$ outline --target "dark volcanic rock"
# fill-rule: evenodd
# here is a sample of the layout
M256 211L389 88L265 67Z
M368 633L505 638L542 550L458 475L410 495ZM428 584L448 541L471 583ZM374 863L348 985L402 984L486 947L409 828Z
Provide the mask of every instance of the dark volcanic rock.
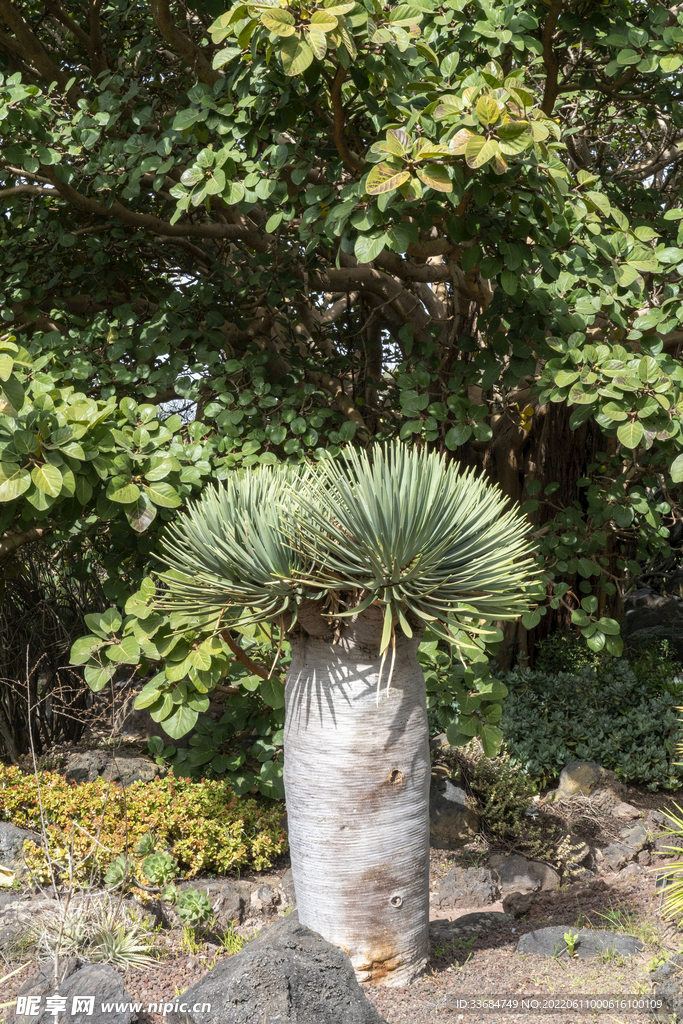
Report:
M362 992L349 959L344 953L298 922L298 916L295 912L270 927L237 954L219 963L202 979L183 994L184 1011L173 1011L167 1018L170 1024L260 1024L264 1021L273 1024L386 1024ZM208 1003L210 1010L202 1009Z

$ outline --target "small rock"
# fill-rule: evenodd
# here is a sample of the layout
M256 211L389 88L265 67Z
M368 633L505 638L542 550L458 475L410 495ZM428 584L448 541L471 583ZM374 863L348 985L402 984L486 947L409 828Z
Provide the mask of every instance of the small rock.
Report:
M454 920L435 920L430 923L429 937L434 940L447 941L457 938L465 938L505 926L513 924L515 919L511 914L494 911L480 912L464 915Z
M518 891L514 891L507 894L503 900L503 909L505 913L513 915L515 917L520 917L526 914L530 909L534 901L534 895L531 893L523 893Z
M648 850L644 850L639 852L636 859L638 863L643 866L647 866L651 864L652 860L652 856Z
M557 790L550 794L546 799L551 802L579 796L587 797L601 790L612 794L612 802L616 796L621 800L625 793L625 788L614 772L608 770L593 762L572 761L561 771Z
M24 849L23 845L25 840L30 840L37 843L41 842L40 835L21 828L3 820L0 824L0 865L14 872L17 880L21 881L28 877L28 870L24 858Z
M641 824L622 829L620 833L620 841L608 845L603 851L603 860L601 864L601 870L607 872L618 871L635 859L638 854L649 844L649 838L646 828Z
M520 855L515 854L509 855L495 854L488 858L489 866L496 877L503 897L510 892L534 892L539 890L548 891L557 889L560 884L559 874L546 864L528 860Z
M430 845L438 849L452 850L463 846L479 832L480 819L473 802L463 789L454 785L447 779L434 779L430 789Z
M284 898L281 902L285 902L289 907L296 908L296 896L291 868L288 868L282 877L279 882L279 888L281 893Z
M628 878L633 877L641 873L642 867L635 862L631 862L624 867L619 873L620 878Z
M618 802L611 810L611 814L615 817L636 819L643 817L643 813L632 805L625 802Z
M69 1024L130 1024L137 1019L131 1007L131 997L125 990L123 980L113 967L102 965L83 964L75 958L60 962L60 981L57 991L54 987L53 962L41 964L36 974L27 980L19 991L19 995L40 997L40 1009L44 1008L47 997L58 995L66 1000L66 1010L60 1014L60 1019L65 1019L68 1013ZM46 1010L35 1020L35 1024L53 1024L57 1018ZM81 1008L72 1013L76 997L81 1000ZM105 1004L119 1004L116 1010L102 1008Z
M496 901L498 897L498 887L491 871L487 868L482 867L474 868L464 868L455 866L441 883L433 899L434 905L440 909L485 906Z
M221 934L229 930L232 925L241 924L245 918L246 904L250 895L250 888L247 883L241 883L228 879L221 878L204 881L201 885L184 882L179 887L181 891L192 889L208 897L215 917L215 924L209 923L211 930ZM173 928L181 925L179 916L175 907L164 902L157 907L150 905L145 908L153 913L160 913L162 921L167 927Z
M437 750L443 747L449 747L450 745L448 741L445 733L441 733L433 738L430 742L430 750Z
M565 925L548 927L529 932L521 937L517 946L517 952L555 957L556 956L568 957L564 934L571 930L576 937L575 948L576 955L580 958L595 957L599 952L613 951L618 955L631 956L643 950L643 944L633 936L617 935L610 931L588 930L577 930Z
M297 1024L386 1024L361 990L350 961L345 953L324 940L320 935L299 924L298 916L295 912L267 929L238 953L221 961L205 976L183 994L182 1010L171 1012L167 1018L168 1024L205 1024L209 1020L227 1024L255 1024L264 1021ZM210 1019L204 1011L196 1012L191 1008L205 1003L211 1006Z
M14 901L0 908L0 950L11 950L19 941L32 933L48 909L54 909L53 901L40 896Z
M279 896L272 886L263 886L251 893L250 902L252 909L258 913L273 914L276 910L279 903Z

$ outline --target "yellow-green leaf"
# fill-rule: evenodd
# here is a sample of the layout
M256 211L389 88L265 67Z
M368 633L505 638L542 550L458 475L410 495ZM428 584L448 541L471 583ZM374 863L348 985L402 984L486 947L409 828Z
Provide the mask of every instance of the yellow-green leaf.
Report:
M338 26L338 19L328 10L317 11L312 15L310 23L312 27L325 33L333 31Z
M263 13L260 19L262 24L269 30L282 37L287 37L292 36L295 32L295 21L294 17L291 13L280 8L274 8Z
M11 355L4 353L0 355L0 379L4 381L8 380L13 370L13 359Z
M643 437L644 429L643 425L638 419L631 422L622 423L617 430L617 435L620 442L626 447L630 449L635 449L638 445Z
M486 164L498 151L498 147L496 141L492 140L487 140L480 136L474 136L467 144L465 152L467 165L471 168L476 169Z
M413 147L412 156L413 160L428 160L451 155L449 148L445 145L433 143L423 138L417 140Z
M13 500L28 490L31 485L31 476L28 470L12 464L11 467L7 465L0 467L0 502L8 502Z
M445 192L451 192L453 187L446 168L437 164L429 163L422 166L417 169L417 175L424 184L438 191Z
M44 464L39 466L34 467L31 473L31 478L38 489L51 497L58 496L62 488L62 474L58 468L49 464Z
M284 41L281 50L281 57L285 73L289 76L294 76L302 73L313 62L313 53L308 43L295 37L290 37Z
M467 144L471 139L476 137L473 132L468 129L460 129L450 141L449 146L450 152L455 155L465 155Z
M392 191L410 180L410 172L406 170L398 170L383 162L373 167L368 176L366 190L369 195L376 195L385 194Z
M315 58L321 60L324 58L327 50L327 39L324 31L312 27L307 30L307 41Z
M487 125L495 123L500 118L500 111L497 103L493 97L487 96L481 96L477 102L476 107L476 114L480 124Z

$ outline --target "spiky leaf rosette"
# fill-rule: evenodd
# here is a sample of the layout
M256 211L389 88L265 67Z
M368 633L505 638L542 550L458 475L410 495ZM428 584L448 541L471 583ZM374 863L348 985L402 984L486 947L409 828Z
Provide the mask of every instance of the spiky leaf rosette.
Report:
M315 574L309 555L300 552L282 530L281 520L290 516L302 487L307 486L308 471L290 466L264 466L241 476L236 473L223 485L209 489L169 528L164 539L163 559L172 569L162 575L170 593L164 604L178 611L204 616L208 613L219 615L227 609L249 609L253 620L272 621L288 611L295 612L300 598L320 595L307 593L306 580Z
M174 607L198 614L230 608L247 608L254 619L271 620L289 611L295 615L299 601L334 591L359 591L360 603L342 615L356 614L374 603L385 608L381 651L386 651L395 623L412 636L408 613L428 622L450 640L461 627L475 633L495 619L513 619L529 608L528 586L535 576L533 548L527 537L528 523L518 511L506 509L506 500L499 490L471 471L463 471L437 454L414 450L398 442L385 446L375 445L370 454L351 450L338 460L326 459L303 471L287 467L261 467L205 494L167 533L164 557L173 569L164 575Z
M316 585L327 590L356 588L364 594L358 607L341 615L355 614L371 604L384 605L385 613L381 650L386 650L395 621L407 635L413 635L406 614L410 611L450 640L463 624L469 632L478 632L477 622L516 618L530 607L529 585L536 576L533 546L528 539L528 521L516 510L506 508L507 500L497 488L470 470L464 472L438 454L415 450L397 442L366 451L347 450L342 459L321 461L293 511L303 547L316 562Z

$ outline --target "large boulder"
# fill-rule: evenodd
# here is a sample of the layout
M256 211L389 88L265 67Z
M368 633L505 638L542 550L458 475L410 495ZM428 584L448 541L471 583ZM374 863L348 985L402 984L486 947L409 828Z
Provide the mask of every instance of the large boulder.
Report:
M512 892L524 893L557 889L560 884L560 878L557 872L549 866L541 862L531 861L519 854L494 854L488 858L488 864L497 882L503 897Z
M266 929L240 952L220 962L203 978L183 994L181 1007L167 1016L168 1024L258 1024L264 1020L288 1024L386 1024L362 992L349 959L345 953L299 923L296 911Z
M542 928L523 935L518 942L517 951L521 953L542 955L552 957L568 957L565 935L571 932L575 938L574 955L580 958L590 958L609 952L623 956L634 956L643 949L643 943L632 936L618 935L609 931L583 929L578 931L571 927L562 925Z
M54 984L54 963L50 961L39 965L38 969L20 988L18 996L24 1000L25 1020L33 1019L32 1024L53 1024L57 1020L68 1020L70 1024L132 1024L136 1017L131 1005L131 998L125 989L123 979L112 966L84 964L75 957L60 961L57 989ZM58 1018L50 1012L50 1002L56 997L61 997L61 1011ZM27 1000L33 1000L32 1004L27 1005Z
M486 867L466 868L455 866L441 883L437 891L432 898L432 904L440 909L482 907L495 902L498 897L498 886L491 871Z
M432 779L430 790L430 845L438 849L453 850L468 844L479 831L480 819L474 802L463 789L453 784L449 779L438 776Z
M20 881L27 877L28 873L24 857L24 840L30 840L39 844L40 840L39 835L18 827L8 822L0 822L0 865L15 874L16 880Z

